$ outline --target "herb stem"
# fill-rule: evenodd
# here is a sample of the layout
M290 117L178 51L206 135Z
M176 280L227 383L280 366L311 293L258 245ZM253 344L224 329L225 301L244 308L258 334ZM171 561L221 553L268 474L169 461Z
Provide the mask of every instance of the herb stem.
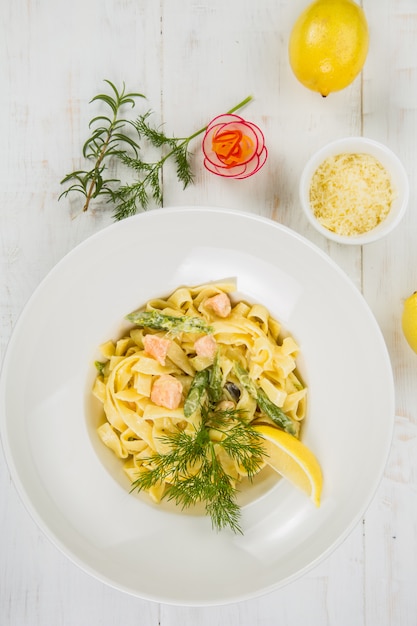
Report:
M254 98L251 96L247 96L246 98L226 112L226 114L232 114L236 111L242 108L252 100ZM184 138L183 143L180 145L182 146L188 143L193 139L200 135L207 130L208 125L204 126L206 127L201 128L188 137L189 138Z
M193 133L188 137L179 139L179 143L161 158L159 162L154 164L160 168L162 168L166 161L176 154L180 150L183 148L186 148L191 141L203 133L207 130L208 124ZM250 102L254 98L251 96L247 96L246 98L226 112L226 114L231 114L240 109ZM143 186L146 186L147 182L151 179L152 175L152 171L150 171L144 178L142 182Z
M159 162L161 166L171 157L177 152L179 148L182 148L188 145L192 140L200 135L207 130L208 124L193 133L188 137L182 139L179 144L165 155ZM231 108L226 114L231 114L236 111L240 109L251 101L253 98L252 96L248 96L238 104Z
M95 174L93 177L87 190L86 200L83 209L84 212L88 210L89 204L93 195L95 189L97 185L97 173L99 172L101 164L105 156L107 149L109 145L113 130L117 120L117 115L115 114L111 125L107 133L107 138L103 144L96 162L94 169Z

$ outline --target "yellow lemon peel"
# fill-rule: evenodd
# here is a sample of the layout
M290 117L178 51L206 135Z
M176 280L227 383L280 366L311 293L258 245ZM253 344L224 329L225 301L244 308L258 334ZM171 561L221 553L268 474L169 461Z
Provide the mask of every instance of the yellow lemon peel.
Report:
M253 428L265 438L264 447L266 453L265 462L281 475L303 491L309 496L316 506L320 506L320 501L323 481L322 472L318 460L309 448L301 441L292 435L273 427L266 425L258 425Z
M369 32L366 18L362 8L352 0L316 0L303 11L296 21L291 32L289 43L289 58L291 67L296 77L304 86L325 96L332 92L339 91L350 85L362 69L367 56L369 45Z
M405 338L412 350L417 353L417 290L405 300L404 303L402 317L402 329Z

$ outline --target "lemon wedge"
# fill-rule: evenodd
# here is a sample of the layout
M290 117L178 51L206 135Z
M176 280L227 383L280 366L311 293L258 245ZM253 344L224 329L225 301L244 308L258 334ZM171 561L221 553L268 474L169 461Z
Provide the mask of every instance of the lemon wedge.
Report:
M365 15L361 7L355 2L351 0L314 0L300 15L296 21L291 32L289 43L289 58L291 67L295 75L303 85L325 97L330 93L343 89L351 83L361 71L367 56L369 44L369 38L368 27Z
M257 425L253 428L265 438L264 446L266 454L265 461L269 466L302 490L309 496L316 506L320 506L320 500L323 480L320 466L316 458L309 448L298 439L288 433L266 425Z
M404 303L402 318L402 327L403 333L409 345L413 351L417 353L417 290L405 300Z

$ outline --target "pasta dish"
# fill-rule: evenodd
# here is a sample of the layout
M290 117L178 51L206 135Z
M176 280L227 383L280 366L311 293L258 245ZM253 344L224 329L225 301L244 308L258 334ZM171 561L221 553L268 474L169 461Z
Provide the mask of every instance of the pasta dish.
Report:
M282 336L280 324L263 305L233 300L234 282L218 282L195 287L178 287L168 298L149 300L144 308L127 315L133 327L122 337L99 346L104 359L96 362L97 372L93 393L103 405L103 422L98 429L99 438L122 461L132 488L146 491L155 503L166 497L173 498L182 508L203 500L216 528L228 525L237 528L238 511L234 501L235 492L243 477L251 478L265 467L262 440L253 426L266 424L299 438L301 425L306 413L306 388L296 371L297 343L291 336Z

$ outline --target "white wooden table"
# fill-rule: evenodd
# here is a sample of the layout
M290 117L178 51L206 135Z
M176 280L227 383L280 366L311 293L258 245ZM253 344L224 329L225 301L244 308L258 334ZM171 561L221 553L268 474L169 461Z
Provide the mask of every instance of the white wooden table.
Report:
M381 326L392 361L397 395L394 439L384 478L363 520L339 548L315 569L289 586L261 598L218 608L184 608L159 605L122 594L87 576L50 544L28 515L15 492L4 459L0 456L0 625L5 626L151 626L174 626L228 624L235 626L281 624L320 626L416 626L417 614L417 356L407 347L399 326L403 299L417 288L417 226L415 173L417 162L417 4L415 0L362 0L370 26L371 46L363 74L350 87L325 99L301 86L291 73L287 54L288 32L306 0L71 0L2 0L0 7L0 354L2 358L19 312L47 272L75 245L112 222L111 211L101 204L82 215L80 199L58 201L62 175L83 165L80 148L88 135L88 121L98 112L88 101L105 87L104 78L145 94L156 119L170 134L187 135L250 94L255 96L244 115L264 129L270 157L263 170L247 181L221 180L203 170L199 141L194 144L195 184L184 191L169 168L164 175L164 205L199 204L241 209L267 216L303 234L327 252L359 286ZM335 138L359 133L386 143L400 156L411 178L410 208L403 222L386 240L363 248L330 244L310 228L298 205L297 185L304 162L315 149Z

